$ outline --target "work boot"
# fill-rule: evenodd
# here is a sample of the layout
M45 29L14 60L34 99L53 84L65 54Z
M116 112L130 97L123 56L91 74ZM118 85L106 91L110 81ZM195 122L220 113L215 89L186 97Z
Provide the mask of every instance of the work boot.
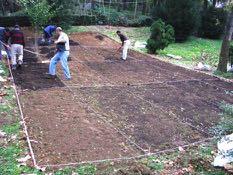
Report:
M18 63L20 66L24 63L23 62L22 60L19 60Z
M46 73L45 78L48 79L56 79L58 77L56 75L52 75L48 73Z
M68 62L73 60L72 59L70 56L69 56L67 60Z
M16 70L17 69L17 65L12 65L12 70Z

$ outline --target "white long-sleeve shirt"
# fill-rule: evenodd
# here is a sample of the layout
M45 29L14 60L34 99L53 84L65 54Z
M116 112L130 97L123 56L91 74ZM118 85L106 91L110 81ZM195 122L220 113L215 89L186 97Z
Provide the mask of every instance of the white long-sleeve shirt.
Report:
M57 41L55 42L60 43L61 42L65 43L65 47L66 51L69 51L70 50L69 39L68 35L66 33L62 32L61 33Z

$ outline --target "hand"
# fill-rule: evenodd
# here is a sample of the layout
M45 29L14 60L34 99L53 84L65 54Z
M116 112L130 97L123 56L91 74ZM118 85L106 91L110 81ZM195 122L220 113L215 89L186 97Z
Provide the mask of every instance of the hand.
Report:
M6 45L7 49L10 49L10 45Z
M119 47L117 51L119 52L122 48L122 47L123 46Z

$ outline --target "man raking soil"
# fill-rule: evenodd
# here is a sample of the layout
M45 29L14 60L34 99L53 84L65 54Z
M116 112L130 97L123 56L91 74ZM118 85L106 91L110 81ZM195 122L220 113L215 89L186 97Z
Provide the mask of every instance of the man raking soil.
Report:
M71 77L68 65L68 58L70 53L69 50L70 50L69 41L68 35L63 32L61 27L57 27L56 30L56 32L58 35L59 36L57 41L55 41L56 46L57 50L57 51L54 57L51 59L49 67L49 73L47 74L47 78L56 78L56 66L59 61L61 62L61 65L64 72L64 74L67 80L70 80L71 78Z
M123 47L122 56L121 58L124 60L128 59L127 58L128 49L129 49L131 43L129 39L123 34L122 35L121 31L118 31L116 32L120 39L122 43L121 47L117 50L120 51Z

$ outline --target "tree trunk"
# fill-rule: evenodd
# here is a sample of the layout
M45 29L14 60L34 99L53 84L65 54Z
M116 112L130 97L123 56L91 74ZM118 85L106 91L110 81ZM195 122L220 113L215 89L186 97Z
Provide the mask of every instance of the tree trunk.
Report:
M120 3L117 3L117 11L120 12L121 10L121 5L122 1L118 2ZM115 1L117 2L117 0Z
M147 2L143 2L142 5L142 14L145 15L147 10Z
M204 0L203 7L204 10L208 8L208 0Z
M233 29L233 11L229 13L227 19L228 17L226 26L225 31L225 32L222 44L220 55L219 62L217 70L221 72L227 72L227 64L229 60L229 52L230 42L232 37Z
M1 7L2 15L5 16L5 11L4 4L3 0L1 0Z
M137 13L137 7L138 3L137 5L137 0L135 2L134 17L135 20Z
M91 3L91 9L94 10L96 5L96 4L95 0L92 0Z
M126 0L121 1L123 2L123 10L126 10L127 8L127 4Z
M213 0L213 5L215 8L217 1L217 0Z

